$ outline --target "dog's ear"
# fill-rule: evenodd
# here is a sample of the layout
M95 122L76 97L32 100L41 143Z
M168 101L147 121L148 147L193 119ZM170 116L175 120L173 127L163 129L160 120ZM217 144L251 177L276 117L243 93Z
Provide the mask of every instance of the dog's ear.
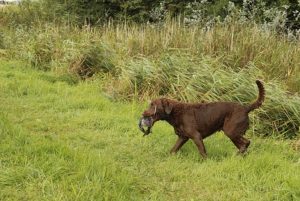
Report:
M170 102L168 99L164 99L162 100L163 106L165 113L169 115L171 112L173 108L173 104L171 103Z

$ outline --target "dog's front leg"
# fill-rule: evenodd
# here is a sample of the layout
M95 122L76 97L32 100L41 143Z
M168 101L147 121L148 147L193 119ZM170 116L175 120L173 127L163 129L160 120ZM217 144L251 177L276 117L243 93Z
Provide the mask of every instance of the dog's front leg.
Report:
M173 147L170 151L170 153L176 153L188 140L188 138L184 137L178 137L178 138L175 145Z
M203 140L200 134L198 134L193 138L192 138L197 147L199 151L199 152L203 158L206 158L207 157L206 150L204 145Z

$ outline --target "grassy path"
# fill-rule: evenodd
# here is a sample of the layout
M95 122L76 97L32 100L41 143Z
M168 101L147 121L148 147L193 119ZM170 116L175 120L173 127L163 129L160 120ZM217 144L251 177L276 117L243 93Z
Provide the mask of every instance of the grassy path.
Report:
M176 139L171 128L163 122L156 124L150 137L144 138L137 128L137 121L143 106L139 104L113 102L106 98L102 92L97 80L81 83L74 85L65 77L23 68L20 63L0 61L0 200L207 200L300 200L300 154L292 150L289 141L256 138L248 131L248 137L252 139L251 149L246 157L237 156L235 147L220 133L207 139L205 143L208 151L208 159L204 161L199 158L197 151L192 143L188 142L176 156L170 156L168 152Z

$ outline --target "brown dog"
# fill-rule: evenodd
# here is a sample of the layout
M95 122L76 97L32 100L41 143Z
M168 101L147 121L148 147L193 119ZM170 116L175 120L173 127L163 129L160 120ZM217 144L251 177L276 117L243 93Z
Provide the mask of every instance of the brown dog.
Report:
M244 106L237 103L227 102L200 103L196 104L188 103L184 103L164 98L157 99L151 102L150 107L143 112L143 116L139 125L141 129L146 135L150 133L150 129L156 121L164 120L174 127L175 132L178 136L178 140L170 152L175 153L190 139L192 139L196 145L200 153L204 157L206 157L206 151L202 140L215 132L221 130L225 133L239 150L239 153L244 153L250 144L249 140L243 137L249 126L249 120L248 113L253 110L261 106L265 97L265 91L262 83L258 79L256 82L259 90L259 95L257 100L250 105ZM148 130L144 131L143 126L147 126Z

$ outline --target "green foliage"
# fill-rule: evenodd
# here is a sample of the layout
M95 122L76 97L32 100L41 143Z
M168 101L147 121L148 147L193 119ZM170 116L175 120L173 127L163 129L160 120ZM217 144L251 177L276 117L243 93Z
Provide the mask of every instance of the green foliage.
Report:
M69 20L64 15L62 11L63 10L62 5L58 4L54 2L23 0L20 4L16 5L12 5L4 7L0 11L0 23L14 27L18 27L22 26L27 27L35 26L38 24L42 24L46 22L51 22L55 23L62 22L62 20Z
M226 0L218 1L146 1L142 0L122 1L43 0L34 2L24 1L21 5L4 7L0 12L0 58L19 61L12 62L1 61L0 80L0 200L175 200L179 197L189 200L300 200L299 154L292 150L288 138L295 138L294 147L299 151L299 140L300 110L299 106L300 74L300 50L297 36L277 35L278 31L287 31L285 27L297 30L299 23L295 14L299 7L296 1L235 1L235 6ZM250 114L251 125L246 137L253 139L249 154L243 158L234 155L236 150L227 138L218 134L205 141L210 157L203 162L192 143L187 143L177 157L170 157L165 147L171 147L175 140L172 129L167 124L157 123L150 138L142 139L136 125L143 108L136 100L144 101L159 96L166 96L185 101L207 101L228 100L248 104L257 97L257 88L253 82L257 79L262 79L266 88L266 100L262 107ZM165 22L152 25L133 25L127 21L143 22ZM281 6L288 3L292 6L286 9ZM256 136L272 136L264 140ZM116 24L115 19L127 22ZM121 103L115 100L125 100L131 102ZM181 17L169 19L168 15ZM78 75L87 80L81 82ZM104 25L94 28L89 25Z
M43 0L41 5L50 5L50 7L55 8L53 12L57 15L61 14L65 20L68 19L77 24L81 25L88 24L93 25L102 24L112 19L119 20L132 20L138 22L145 22L149 20L150 16L149 12L155 7L159 5L159 0L151 1L144 0L124 1L117 0L97 1L68 0Z
M213 30L204 31L202 27L196 26L185 27L177 22L168 22L162 27L157 27L122 24L116 25L110 25L100 28L93 28L80 29L61 26L59 28L51 26L41 27L31 30L30 34L24 29L19 28L18 31L12 32L6 37L13 42L6 52L13 58L23 59L35 68L56 71L60 76L71 72L72 78L64 80L72 85L73 74L78 75L84 79L91 77L102 77L101 85L107 94L114 99L140 99L144 100L149 97L168 96L187 101L201 101L232 100L248 104L257 96L257 90L255 86L249 89L249 86L253 86L256 79L261 78L267 85L267 89L273 92L272 97L272 102L265 102L265 108L258 113L258 117L263 124L256 128L259 133L267 129L269 135L281 134L287 137L295 137L299 128L299 97L297 93L299 86L299 44L295 42L290 42L287 37L279 37L273 32L261 30L257 25L251 25L232 21L228 24L215 25ZM74 84L79 80L75 75ZM285 99L288 94L288 90L292 95ZM268 85L276 87L268 89ZM236 93L228 93L232 90Z
M36 68L39 69L45 70L49 70L50 64L50 63L52 60L52 55L54 54L54 50L53 43L49 37L45 35L39 35L36 39L36 40L32 45L32 49L31 53L32 53L30 60L31 60L31 65Z
M53 76L45 74L42 74L40 77L40 79L47 81L50 83L63 82L64 82L70 85L74 85L78 84L79 80L78 77L71 74L64 74L57 76Z
M86 45L85 43L80 49L79 55L75 55L75 56L71 61L70 67L69 67L72 72L74 72L80 76L80 77L85 78L90 77L96 73L102 72L103 73L115 73L114 57L114 52L107 46L103 43L99 42L91 42L93 43Z
M62 24L82 25L102 25L108 22L115 21L127 21L140 23L151 22L162 22L171 17L179 17L185 23L194 20L205 24L214 21L224 21L234 13L239 15L235 17L245 20L253 21L262 24L280 20L282 25L279 31L285 31L289 30L298 31L300 24L299 9L299 5L297 1L290 0L262 1L264 0L254 1L250 0L244 1L235 0L231 1L227 0L217 1L198 1L190 0L186 1L170 0L163 1L159 0L152 1L144 0L125 1L117 0L95 1L69 0L43 0L39 1L24 1L17 7L5 9L0 13L0 22L16 26L22 25L29 26L33 26L38 23L51 22Z
M0 32L0 49L4 49L5 47L4 37L4 33L2 32Z
M266 80L261 70L252 65L247 66L247 68L237 72L218 63L215 59L202 57L196 58L189 55L166 55L156 61L150 61L146 59L140 59L130 63L128 67L124 68L119 82L123 83L120 88L113 88L112 93L117 93L124 97L131 97L132 94L137 94L141 97L149 93L151 97L164 96L170 96L185 101L199 102L228 101L240 102L248 106L258 95L258 90L255 84L256 79ZM255 112L258 123L256 128L256 132L267 136L279 134L283 136L292 138L298 135L300 122L300 98L297 96L290 96L286 97L285 89L281 87L278 81L273 80L271 81L265 81L266 93L266 100L261 110ZM107 81L108 86L114 82ZM266 129L271 132L265 133Z

